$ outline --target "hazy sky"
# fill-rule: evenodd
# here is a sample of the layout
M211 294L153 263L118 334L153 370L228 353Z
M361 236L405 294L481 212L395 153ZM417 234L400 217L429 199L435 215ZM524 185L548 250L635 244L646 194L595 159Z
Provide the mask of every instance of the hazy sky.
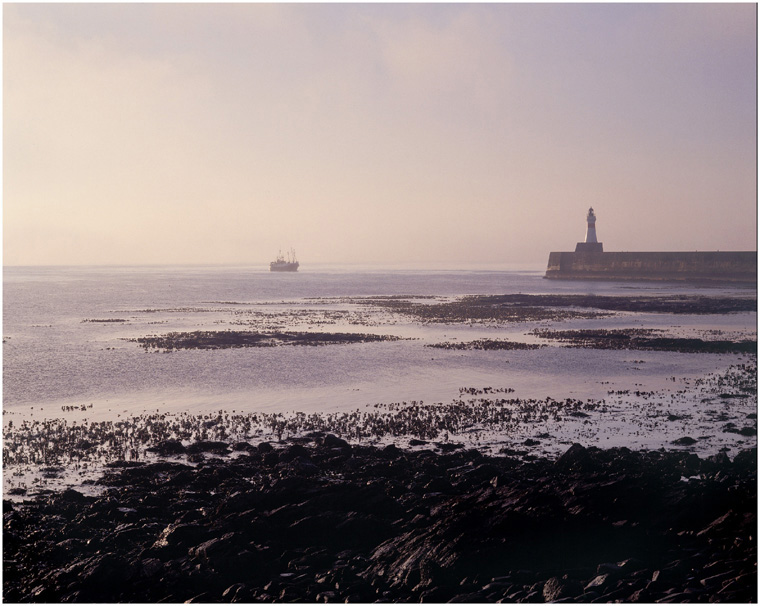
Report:
M4 264L267 263L281 249L295 248L304 269L317 262L431 265L490 264L544 266L551 250L571 250L585 235L585 211L596 208L598 237L607 250L755 250L757 238L756 143L756 6L752 4L3 4L3 230Z

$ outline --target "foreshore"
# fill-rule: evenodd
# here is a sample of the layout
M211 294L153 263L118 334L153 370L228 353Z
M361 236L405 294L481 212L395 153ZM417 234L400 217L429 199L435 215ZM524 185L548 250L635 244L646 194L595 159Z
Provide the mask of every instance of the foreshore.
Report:
M756 447L729 458L725 453L705 458L686 452L606 450L575 444L557 459L493 457L452 445L439 451L353 445L331 434L317 433L273 443L196 442L187 449L195 452L195 467L169 455L157 463L112 462L99 482L107 489L97 498L71 489L15 504L4 502L4 601L9 602L450 602L752 602L757 600L757 504Z
M233 302L235 314L202 308L209 318L199 331L168 316L158 320L129 316L83 320L78 326L109 345L93 359L98 364L117 359L132 363L128 377L156 376L177 381L181 368L207 369L239 381L265 353L286 370L294 359L331 374L354 355L373 371L367 380L330 384L327 409L298 400L307 390L293 390L294 407L225 406L220 388L198 410L181 398L165 404L82 402L4 407L4 602L500 602L752 602L757 600L757 376L754 296L698 296L674 294L662 296L510 295L432 298L405 296L313 301L314 309L290 308L262 315L258 307ZM389 383L405 368L369 351L378 346L418 365L399 387L402 397L344 388ZM454 375L439 396L431 396L431 378ZM298 331L326 324L336 332ZM148 334L165 321L164 334ZM424 402L415 393L424 380ZM258 393L244 381L242 393ZM302 356L319 344L319 355Z

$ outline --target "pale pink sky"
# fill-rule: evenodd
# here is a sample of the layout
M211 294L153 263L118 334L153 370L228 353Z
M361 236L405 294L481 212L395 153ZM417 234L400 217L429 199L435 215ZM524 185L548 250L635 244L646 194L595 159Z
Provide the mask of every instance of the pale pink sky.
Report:
M756 246L756 90L756 5L746 4L4 4L3 13L4 58L3 211L3 264L267 263L281 249L295 247L302 263L342 262L425 265L498 264L543 267L551 250L571 250L584 235L586 210L596 208L598 236L608 250L754 250Z

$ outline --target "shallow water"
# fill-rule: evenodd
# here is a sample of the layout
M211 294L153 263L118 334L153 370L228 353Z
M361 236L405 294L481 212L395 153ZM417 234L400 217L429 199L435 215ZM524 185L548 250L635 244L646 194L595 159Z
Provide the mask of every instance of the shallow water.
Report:
M3 329L3 428L26 421L64 418L69 424L116 420L144 414L206 414L222 410L237 413L345 412L414 401L445 405L460 397L460 388L511 388L511 398L605 400L609 410L585 418L525 423L504 436L490 429L451 438L494 449L543 434L536 454L560 451L575 440L590 445L659 448L686 434L703 436L692 449L705 454L752 445L756 439L722 431L706 411L729 407L729 416L740 428L755 407L755 396L721 402L717 394L705 394L698 382L753 357L730 354L692 354L646 351L607 351L567 348L529 333L536 328L656 328L678 337L756 339L756 313L709 315L614 313L599 318L502 324L425 324L364 302L363 297L398 295L432 296L429 303L469 294L544 293L617 295L668 294L728 295L754 298L755 290L654 284L548 281L537 271L386 271L323 266L293 274L272 274L259 268L234 267L6 268L4 272ZM402 337L400 341L342 345L152 352L127 339L178 331L227 329L374 333ZM499 351L445 350L426 347L435 343L472 341L483 337L546 344L542 349ZM674 423L657 420L668 410L687 417ZM635 392L657 392L656 396L637 396ZM623 396L610 395L617 390L630 392Z
M356 384L387 389L390 376L399 387L398 398L429 376L450 371L470 373L489 362L460 355L444 356L421 346L455 337L464 340L493 336L513 338L547 322L502 327L419 325L364 306L314 298L412 294L447 296L469 294L578 292L599 294L660 293L673 291L659 286L618 283L570 283L542 280L540 272L463 271L455 272L353 272L323 270L293 274L276 274L254 269L218 267L136 268L6 268L4 274L4 410L24 410L31 406L55 408L62 404L97 403L100 413L105 401L132 399L139 410L141 401L197 402L206 398L210 407L249 396L256 406L267 406L272 393L328 388L353 388ZM300 349L292 348L176 352L170 355L150 354L124 339L176 331L269 328L276 325L282 329L373 332L418 339L414 341ZM710 325L741 332L753 328L754 318L747 314L712 317L620 315L605 322L605 326L690 326L700 330ZM575 362L551 360L547 369L538 356L534 372L576 376ZM598 326L594 320L561 323L568 327ZM677 287L677 293L726 291ZM120 322L94 322L86 320L124 320ZM428 397L443 397L442 391Z

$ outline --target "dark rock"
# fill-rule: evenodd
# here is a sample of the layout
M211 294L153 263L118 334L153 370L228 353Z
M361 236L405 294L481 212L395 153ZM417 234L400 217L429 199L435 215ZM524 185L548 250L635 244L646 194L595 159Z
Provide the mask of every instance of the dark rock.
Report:
M323 437L322 442L323 446L327 448L350 449L351 447L347 441L332 434L327 434Z
M106 554L93 557L78 575L78 589L90 599L85 601L108 601L102 598L109 595L114 587L124 587L125 583L129 582L135 575L127 560L120 556L112 554Z
M384 457L389 458L393 458L397 457L401 454L401 450L394 444L390 444L383 448L382 453Z
M94 498L85 496L80 492L70 488L68 488L62 492L60 496L61 500L71 503L82 504L92 502Z
M201 559L207 562L218 563L223 567L229 565L241 546L238 540L239 536L235 533L227 533L222 536L212 538L189 550L190 557Z
M142 560L140 564L142 577L152 578L160 575L164 568L164 565L162 561L156 558L147 558Z
M184 454L187 451L181 441L174 439L168 439L157 444L156 446L147 448L148 451L157 453L164 456Z
M564 471L581 471L590 469L595 467L592 458L588 449L579 444L575 443L564 453L559 458L556 462L557 468Z
M636 558L630 558L616 563L618 570L626 574L628 574L646 569L645 563L640 560Z
M612 581L611 575L607 574L602 574L595 577L585 586L584 590L587 592L591 590L599 592L602 591L610 585Z
M420 593L419 600L422 603L435 603L439 604L449 602L454 597L455 593L454 589L450 587L439 586L438 587L434 587L425 590Z
M291 462L297 458L310 459L310 451L303 446L298 444L295 444L288 447L282 452L280 453L279 462L286 463Z
M757 448L749 450L743 450L736 455L733 461L733 464L736 468L745 472L757 469Z
M485 592L481 591L478 591L470 593L457 595L450 599L447 603L487 603L487 598Z
M685 436L672 441L671 443L675 445L682 446L689 446L697 443L697 440L688 436Z
M537 591L531 591L520 601L527 603L543 603L544 601L542 592Z
M498 476L500 472L498 468L495 465L487 463L482 463L471 468L460 476L461 480L470 485L475 485L490 482L493 478Z
M732 510L730 510L714 520L707 526L698 532L696 536L707 536L719 534L723 534L728 528L732 532L737 524L741 522L741 517Z
M706 461L711 469L718 469L725 468L729 466L731 462L726 453L724 452L719 452L718 454L707 457ZM708 467L707 464L703 466Z
M652 596L652 592L647 589L643 588L635 591L625 601L633 603L649 603L653 602Z
M598 565L596 571L597 575L609 575L612 577L618 576L621 572L624 566L616 562L606 562Z
M253 594L245 583L238 582L230 586L222 592L222 600L226 602L242 602L249 601L253 598Z
M216 602L219 600L215 600L212 595L207 592L203 592L196 595L185 601L185 603L207 603Z
M423 487L425 491L429 492L444 493L451 493L453 489L452 485L449 481L444 478L439 476L435 476L428 481Z
M563 579L556 577L551 577L544 585L542 592L545 602L554 602L566 598L573 598L583 593L583 588L579 582L568 579Z
M444 453L448 453L460 449L464 447L464 445L460 443L453 443L447 442L443 443L437 442L435 446Z
M171 523L161 533L152 547L159 548L193 545L197 544L208 536L208 530L204 527L194 524L181 524Z
M263 457L262 462L265 466L270 467L277 465L280 460L280 456L277 451L271 450L273 451L266 452Z
M161 602L351 601L356 602L555 602L752 601L756 596L756 450L739 453L731 463L724 455L704 460L684 452L636 452L622 448L604 450L574 445L554 462L535 456L531 462L484 456L473 450L440 453L354 445L349 449L326 435L315 435L309 440L287 443L281 451L247 448L237 459L208 458L196 468L171 462L108 468L102 496L89 498L75 491L47 495L4 510L4 560L3 593L4 601Z
M594 590L590 590L583 593L575 599L579 603L590 603L596 600L600 597L600 593Z
M201 440L189 445L186 449L186 452L190 454L209 453L220 455L225 455L229 453L229 447L227 443L219 441L211 441Z

